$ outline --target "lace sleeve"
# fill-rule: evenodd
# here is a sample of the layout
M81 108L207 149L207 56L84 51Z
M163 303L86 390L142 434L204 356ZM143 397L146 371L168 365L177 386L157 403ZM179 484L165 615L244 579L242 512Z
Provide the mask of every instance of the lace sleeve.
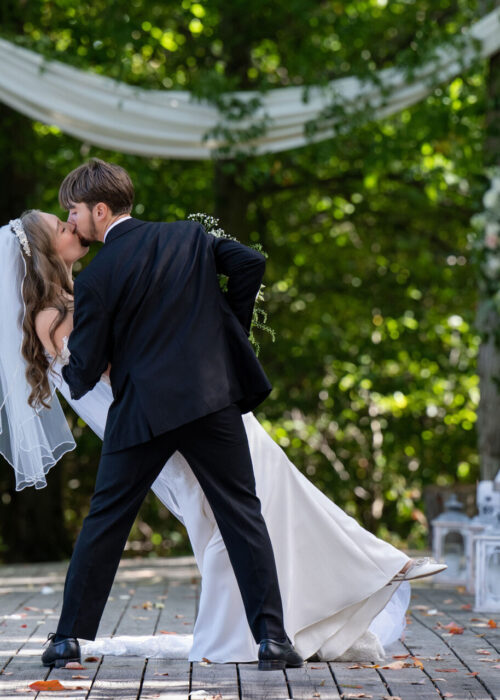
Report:
M61 350L59 355L60 359L62 365L66 365L69 364L70 356L70 352L68 348L68 340L69 340L68 336L64 336L62 340L63 342L63 346Z

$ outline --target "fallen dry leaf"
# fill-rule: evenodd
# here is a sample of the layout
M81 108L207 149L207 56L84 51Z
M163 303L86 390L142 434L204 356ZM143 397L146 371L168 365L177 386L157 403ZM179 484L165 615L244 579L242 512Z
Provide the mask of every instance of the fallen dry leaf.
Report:
M424 685L425 683L425 681L423 680L419 681L415 681L410 683L412 685Z
M156 676L167 676L170 674L168 673L163 673L157 672L153 674Z
M479 673L478 671L474 671L474 672L467 673L464 675L469 676L470 676L474 677L480 674Z
M455 602L454 599L450 598L447 599L442 602L445 604L453 604Z
M392 658L395 659L405 659L409 657L411 655L409 654L401 654L397 655L393 655Z
M392 696L385 695L387 696L383 696L382 700L401 700L403 699L399 696Z
M85 667L78 662L68 662L64 667L64 669L81 670L85 670L86 667Z
M445 698L450 698L455 696L451 693L447 692L443 694L444 699Z
M485 649L476 649L476 653L478 654L485 655L490 655L490 651L489 651Z
M413 663L414 661L414 666L423 670L424 666L422 662L418 659L414 657L412 657Z
M465 604L461 606L461 610L470 610L472 609L472 605L469 603L470 604Z
M357 689L361 689L364 687L360 685L344 684L340 684L340 687L345 688Z
M59 680L51 680L47 681L37 681L28 685L32 690L41 691L56 691L67 690L67 688L61 684Z
M97 662L99 661L99 657L91 656L87 657L83 660L87 663L92 663Z
M487 623L490 628L497 628L497 624L494 620L490 619Z
M350 699L367 698L372 698L373 696L369 694L361 693L346 693L348 694L343 694L340 696L346 699Z
M74 679L89 679L89 676L83 675L72 675L71 678Z
M183 614L177 614L174 616L178 619L180 619L184 618L184 615Z
M455 623L452 622L446 625L442 625L443 628L448 630L449 633L458 635L459 634L463 634L464 630L464 628L460 626Z
M454 672L458 672L458 669L454 668L450 668L452 669L435 669L436 672L444 672L449 673Z
M414 664L403 661L395 661L381 667L384 670L390 669L391 670L397 670L409 667L410 667Z
M160 629L159 634L173 635L177 635L178 633L173 631L161 630Z

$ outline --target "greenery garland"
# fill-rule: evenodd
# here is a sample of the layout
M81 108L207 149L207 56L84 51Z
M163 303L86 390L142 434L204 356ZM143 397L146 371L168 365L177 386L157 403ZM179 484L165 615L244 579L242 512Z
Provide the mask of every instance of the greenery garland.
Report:
M260 345L254 333L257 329L269 334L274 343L276 336L275 331L267 324L268 312L261 306L265 302L264 293L265 285L262 284L256 297L250 331L249 340L253 344L256 354L259 355L260 349ZM205 228L206 232L216 237L232 240L239 242L237 238L226 233L219 225L219 219L204 213L197 213L188 215L189 220L198 222ZM227 277L223 275L218 275L222 291L227 291ZM267 258L268 256L261 244L251 244L249 247L258 251Z

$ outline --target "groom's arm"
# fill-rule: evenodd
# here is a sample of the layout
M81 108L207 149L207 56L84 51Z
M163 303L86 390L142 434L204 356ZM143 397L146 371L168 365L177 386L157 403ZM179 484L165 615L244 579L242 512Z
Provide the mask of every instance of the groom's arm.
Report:
M214 238L213 246L217 272L226 275L228 279L228 287L226 297L231 308L246 331L249 335L256 296L260 289L265 269L265 258L261 253L230 239Z
M100 297L94 289L76 280L74 290L75 307L74 312L74 327L69 339L68 348L71 354L69 364L63 367L62 374L69 387L73 399L79 399L94 387L108 367L109 357L109 343L110 333L109 316Z

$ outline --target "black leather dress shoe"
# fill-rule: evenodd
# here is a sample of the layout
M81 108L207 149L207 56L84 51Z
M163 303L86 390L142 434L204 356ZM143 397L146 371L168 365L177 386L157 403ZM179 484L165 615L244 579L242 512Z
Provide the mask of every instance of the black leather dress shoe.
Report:
M42 656L42 662L44 666L50 667L54 666L58 668L64 667L69 662L80 662L81 658L79 642L76 638L67 638L55 643L53 640L56 634L51 632L48 636L50 643Z
M296 651L293 646L289 641L284 642L280 642L270 639L265 639L260 642L260 646L258 656L259 661L258 670L282 670L286 668L295 668L302 667L304 663L302 658Z

